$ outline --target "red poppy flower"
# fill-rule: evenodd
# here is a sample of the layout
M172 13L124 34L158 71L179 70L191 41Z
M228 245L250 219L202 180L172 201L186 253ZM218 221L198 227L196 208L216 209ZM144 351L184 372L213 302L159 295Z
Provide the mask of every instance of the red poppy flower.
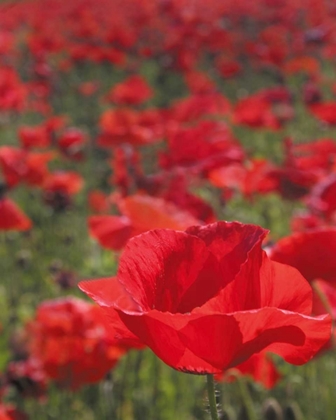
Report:
M138 105L150 99L153 93L150 87L144 79L140 76L135 75L128 78L122 82L118 84L108 93L107 98L110 101L115 103L119 105Z
M211 223L216 221L215 213L211 205L200 197L189 192L188 189L190 182L192 179L190 171L186 171L181 168L174 172L172 171L169 172L170 179L167 179L167 174L158 174L162 176L161 183L162 193L160 194L164 199L173 203L180 209L188 212L198 220L207 223Z
M211 183L217 187L222 188L231 188L235 189L242 190L245 181L247 177L247 169L240 164L232 164L227 166L221 167L213 170L208 174L208 178Z
M273 130L276 130L280 128L280 122L272 110L272 106L265 98L255 95L243 99L238 102L234 110L233 119L233 123L240 125L246 125L253 128L265 128Z
M20 141L23 147L27 149L38 147L39 148L43 148L51 146L53 136L55 131L64 125L65 121L65 117L59 116L54 116L45 121L45 122L35 126L20 126L18 133Z
M222 57L218 59L216 63L216 67L221 76L225 78L229 78L234 77L242 71L242 67L240 63L236 60L223 58Z
M137 111L129 109L111 109L104 112L101 117L99 125L102 131L98 139L98 145L102 147L112 147L124 143L129 143L136 146L154 143L160 140L160 136L162 132L159 113L153 110Z
M132 235L133 229L132 224L130 219L124 216L102 215L96 216L90 216L88 219L88 224L90 236L96 239L102 247L109 249L118 251L124 247L129 239Z
M224 122L210 121L201 121L196 126L185 128L177 127L171 130L168 137L168 148L167 152L161 154L161 166L165 168L170 168L176 166L197 167L201 170L207 171L213 168L226 165L230 163L242 161L244 154L243 150L234 138L229 128Z
M36 126L24 126L20 127L18 133L20 141L23 147L28 148L36 147L43 148L51 146L51 139L45 125L44 124Z
M294 166L285 166L281 167L275 167L269 170L265 174L265 178L267 178L270 183L274 182L274 190L281 194L284 198L291 199L298 199L308 194L312 186L316 183L318 179L317 175L314 171L302 170L298 169Z
M321 218L309 212L305 211L295 212L291 219L290 226L292 232L304 232L311 229L314 229L326 226L326 222Z
M296 57L286 62L284 66L284 72L287 74L293 74L303 72L309 75L315 75L319 73L320 69L320 65L318 60L312 57L308 56L304 56L300 57Z
M336 124L336 102L329 101L327 102L322 102L314 104L312 104L309 108L309 110L316 118L325 123L332 125Z
M336 157L336 144L334 140L330 138L322 138L311 142L293 145L292 143L291 147L295 164L299 169L310 170L315 170L324 175L327 175L332 169L333 161Z
M30 152L26 154L25 165L26 163L26 173L22 177L22 181L29 185L41 187L49 175L48 162L55 158L56 153L52 151L48 152L37 153Z
M80 175L75 172L67 171L69 172L63 171L56 171L58 172L51 173L46 180L43 186L43 190L50 192L61 192L69 195L73 195L77 193L82 189L84 181Z
M73 127L66 129L58 139L58 146L63 154L65 156L71 159L78 160L83 159L83 148L85 141L85 135L80 129Z
M12 187L19 183L26 171L25 158L26 154L24 150L8 146L2 146L0 149L0 163L3 174L7 185Z
M213 92L217 91L216 90L216 86L214 82L209 78L207 74L199 71L190 71L183 77L185 77L185 81L190 91L195 94L203 94Z
M122 213L132 221L132 225L134 229L134 235L156 228L165 228L183 230L192 225L198 222L189 212L180 209L172 203L170 203L163 199L151 197L144 194L135 194L121 200L119 204Z
M326 228L324 229L316 229L305 232L296 233L279 240L270 251L270 258L275 261L293 266L298 269L301 273L308 281L312 281L316 279L323 279L332 282L336 282L336 261L335 257L336 245L336 228Z
M100 381L115 364L127 349L115 340L114 336L108 333L110 328L98 307L76 298L68 297L44 302L38 307L35 319L27 326L31 339L31 357L36 358L41 364L44 371L48 377L54 380L60 385L67 388L76 389L83 385Z
M14 69L7 67L3 65L0 70L0 110L8 110L19 111L24 108L27 92L25 87L23 83L19 80L18 76Z
M272 191L276 191L278 184L277 180L273 177L266 176L275 169L274 165L268 161L264 159L255 159L248 162L247 168L247 172L245 176L244 182L242 186L243 193L248 197L256 193L266 194Z
M31 221L20 209L13 201L7 198L0 198L0 230L13 230L22 231L30 229L32 225Z
M125 246L129 238L143 232L156 228L167 228L183 230L190 226L195 224L196 220L191 214L160 198L154 198L146 195L137 194L119 200L118 204L123 215L119 216L107 215L91 216L88 220L90 235L97 239L103 247L114 250L120 250Z
M111 318L117 313L127 330L148 346L167 364L178 370L197 373L218 373L243 362L263 350L276 353L290 363L299 364L307 362L331 336L331 321L328 315L315 318L310 317L312 304L312 291L306 280L293 268L270 261L260 246L267 232L258 226L220 222L202 227L191 227L186 232L167 230L151 231L133 238L128 244L121 258L117 277L80 283L80 288L97 302Z
M51 173L46 179L42 187L43 191L43 198L45 202L52 207L57 211L62 211L71 206L72 200L72 196L78 193L82 189L84 182L83 178L75 172L69 171L56 171L58 172Z
M174 121L184 122L186 123L204 119L204 116L217 117L228 115L231 109L230 103L226 97L216 92L206 92L192 95L174 102L171 112L170 118Z
M136 148L131 146L130 144L124 143L123 145L115 147L113 151L113 159L110 160L111 167L113 174L110 178L110 182L112 186L116 188L124 195L128 195L130 190L134 187L134 183L143 176L143 172L140 161L140 155Z
M8 146L0 147L0 165L2 169L7 186L13 187L19 183L24 182L30 185L41 186L48 174L47 163L55 157L55 153L53 152L36 153L32 152L28 152L24 150Z
M245 167L241 164L233 164L213 170L208 174L208 178L216 187L229 189L241 191L248 199L254 194L266 194L277 190L279 183L275 177L267 176L276 168L271 163L263 159L256 159L246 162Z

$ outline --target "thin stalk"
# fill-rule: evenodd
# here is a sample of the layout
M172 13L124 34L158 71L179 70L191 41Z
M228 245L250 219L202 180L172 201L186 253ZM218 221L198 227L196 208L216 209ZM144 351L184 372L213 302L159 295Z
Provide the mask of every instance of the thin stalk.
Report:
M215 388L214 378L212 374L207 374L207 390L209 403L209 407L212 420L219 420L216 401Z

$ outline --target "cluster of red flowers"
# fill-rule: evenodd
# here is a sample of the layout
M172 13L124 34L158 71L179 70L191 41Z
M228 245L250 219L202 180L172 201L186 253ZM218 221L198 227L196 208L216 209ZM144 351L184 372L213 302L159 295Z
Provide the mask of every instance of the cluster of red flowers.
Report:
M16 125L16 137L0 146L0 231L35 229L29 217L29 202L23 203L27 216L9 196L23 187L40 193L41 204L62 215L84 197L88 204L88 235L104 248L122 253L116 277L80 283L80 288L97 302L97 307L73 297L40 303L34 320L26 325L20 352L6 368L3 390L13 386L25 396L44 397L49 380L71 390L100 381L128 349L148 347L171 367L184 372L216 374L219 380L232 367L271 388L281 376L267 353L276 353L292 364L304 364L321 351L332 347L331 323L336 317L336 267L332 257L336 244L336 142L331 138L310 138L304 143L288 136L288 129L298 116L298 105L321 129L336 125L336 85L323 72L322 63L329 62L336 52L336 7L329 1L286 0L228 1L154 0L95 1L29 0L13 5L5 3L0 6L0 124L10 128L15 118L37 114L37 124ZM266 231L257 225L219 222L221 211L236 196L245 199L250 205L268 193L299 204L302 212L293 214L291 222L292 234L263 250ZM78 123L73 115L62 116L57 106L63 81L87 65L94 69L106 66L118 75L105 91L101 80L83 77L74 87L72 94L94 110L92 119ZM254 137L255 133L267 133L280 141L283 152L281 163L254 152L254 145L242 142L241 132ZM233 99L222 85L254 72L266 75L273 85L252 91L238 90ZM0 404L0 418L19 419L10 406ZM94 161L89 174L85 165ZM216 200L206 199L212 191ZM144 62L151 70L146 74Z

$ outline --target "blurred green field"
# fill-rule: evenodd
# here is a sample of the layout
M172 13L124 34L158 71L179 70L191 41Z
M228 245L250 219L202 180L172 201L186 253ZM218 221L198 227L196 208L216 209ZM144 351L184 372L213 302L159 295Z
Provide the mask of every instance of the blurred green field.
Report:
M92 187L111 192L105 180L109 171L102 150L97 150L91 140L87 150L87 159L80 163L67 162L67 169L74 169L83 175L87 182L84 190L76 198L72 208L60 213L55 213L41 204L39 192L17 187L12 196L29 214L34 223L34 229L26 233L0 233L0 269L2 281L0 288L0 307L2 330L0 338L0 371L4 370L10 356L8 345L12 335L33 316L37 305L43 300L65 295L52 278L52 266L59 263L63 268L75 271L80 279L109 276L116 272L117 256L101 248L88 236L86 222L87 213L86 194ZM28 413L33 420L89 420L93 419L130 420L204 420L208 418L204 377L179 373L166 366L148 350L128 353L104 382L94 386L88 386L75 393L51 387L47 401L24 400L14 393L7 399ZM271 396L277 399L282 407L299 406L302 416L291 417L289 413L285 419L334 420L336 411L336 357L331 353L320 357L305 366L295 367L278 360L278 366L284 377L275 389L268 391L245 378L232 383L218 383L219 400L228 410L231 419L261 419L263 405ZM90 139L94 139L98 118L107 105L92 98L85 101L76 93L75 86L93 78L101 80L102 91L121 79L122 74L111 66L98 66L85 64L66 74L58 74L57 84L58 90L53 99L55 114L70 115L72 124L87 131ZM289 233L289 218L300 204L283 200L275 194L256 198L250 203L238 195L224 205L215 187L205 184L194 191L214 206L219 220L233 220L258 224L271 230L271 238L275 240ZM336 130L323 127L308 115L300 101L296 101L296 117L282 132L254 131L240 127L233 130L249 154L281 162L283 136L290 135L298 142L312 140L319 137L335 136ZM151 104L161 106L186 93L180 75L162 72L155 62L148 61L142 67L140 73L146 77L157 93ZM251 73L247 71L244 76L229 83L218 81L218 85L233 102L244 92L253 93L262 87L271 86L274 82L272 75ZM0 123L1 144L17 145L17 130L20 125L38 123L37 115L30 113ZM143 147L142 151L147 157L148 173L154 171L151 147ZM252 405L255 416L250 418L242 412L242 405ZM294 78L286 81L294 92L300 81ZM80 291L74 288L67 293L85 298ZM64 165L56 160L52 166Z

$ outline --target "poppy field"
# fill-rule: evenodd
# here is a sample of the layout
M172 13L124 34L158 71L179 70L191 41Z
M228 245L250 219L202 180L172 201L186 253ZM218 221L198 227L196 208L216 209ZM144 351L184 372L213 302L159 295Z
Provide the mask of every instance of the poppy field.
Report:
M336 339L334 328L336 309L336 3L324 0L91 0L25 0L0 2L0 420L336 420Z

